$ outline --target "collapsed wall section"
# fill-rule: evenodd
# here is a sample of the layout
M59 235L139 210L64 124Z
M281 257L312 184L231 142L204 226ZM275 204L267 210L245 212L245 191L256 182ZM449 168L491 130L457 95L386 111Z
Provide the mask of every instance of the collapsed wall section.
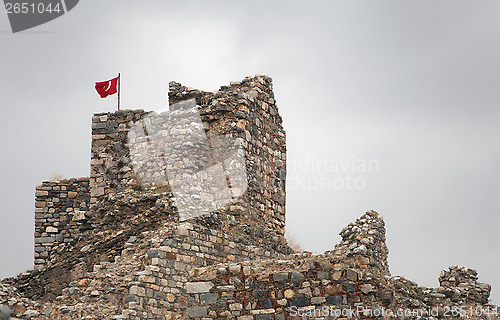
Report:
M472 319L498 319L498 308L488 304L491 288L488 284L478 283L477 271L462 267L452 267L441 272L438 288L419 287L416 283L399 276L390 277L387 259L388 250L385 241L385 224L381 216L375 211L369 211L341 231L342 240L334 249L323 254L297 253L280 260L276 259L223 264L196 269L191 272L186 287L188 306L183 318L210 319L236 319L240 320L323 319L394 319L398 318L425 319L447 318L451 316Z
M385 223L378 213L371 210L341 231L342 241L331 251L321 254L301 253L285 256L289 251L271 236L227 233L222 223L213 225L211 219L203 220L209 225L168 220L155 228L129 237L130 233L122 228L133 219L134 212L143 212L145 216L158 215L160 195L128 191L102 201L101 206L111 201L115 204L97 212L107 212L105 219L112 223L117 207L128 206L127 199L132 200L130 205L136 206L125 219L118 219L123 224L112 232L110 239L127 234L121 255L115 256L114 262L102 262L94 265L93 272L84 273L71 281L56 300L43 306L39 319L57 319L76 318L84 314L106 319L225 319L252 320L301 319L319 318L324 319L354 318L361 319L400 319L398 312L411 312L407 319L430 319L443 318L460 312L460 318L498 320L498 309L488 304L491 286L478 282L477 271L462 267L453 267L440 273L440 288L426 288L399 276L389 278L385 240ZM84 250L102 241L102 237L91 237L96 243L89 241L78 243L75 248L79 254L97 254Z
M369 211L341 231L342 241L331 251L321 254L302 253L293 255L281 260L268 260L216 266L196 270L192 273L186 288L190 304L186 314L188 318L202 318L213 319L234 317L242 320L265 319L287 319L298 315L298 311L314 310L316 313L306 318L322 318L321 310L332 310L361 304L367 308L376 308L394 306L394 289L389 287L388 250L385 241L385 223L381 215L374 211Z
M149 313L156 313L159 319L165 319L162 317L185 311L188 304L186 297L186 284L189 272L197 267L208 266L220 263L232 263L242 261L252 261L264 259L277 259L284 258L285 254L289 252L285 247L275 242L259 243L258 239L249 239L239 235L231 235L218 230L208 228L198 225L185 222L171 227L163 236L156 241L157 245L147 251L144 271L140 272L130 288L126 300L128 304L128 315L132 314L141 318L145 317ZM134 255L133 247L138 245L137 239L132 239L132 243L125 244L131 251L124 250L122 255L125 259Z
M334 250L325 253L332 256L334 262L340 263L341 262L348 265L363 269L368 269L379 277L390 276L388 260L388 255L389 251L386 244L386 233L385 222L380 214L370 209L362 216L344 228L339 234L342 238L341 242L335 245Z
M306 254L295 254L286 260L271 260L255 262L247 262L200 269L193 272L193 276L186 285L186 290L190 304L186 314L187 318L224 319L258 320L290 319L299 308L315 308L332 307L363 302L365 303L374 301L374 293L381 287L373 278L365 277L363 272L349 268L342 264L333 264L322 255ZM315 314L312 318L321 318L327 314Z
M476 278L468 278L466 282L461 284L455 283L446 287L432 288L420 287L415 283L402 277L380 277L365 269L353 268L341 262L334 262L327 255L301 253L290 256L284 260L269 260L226 264L193 270L186 284L186 292L189 305L183 318L209 319L268 320L303 319L431 319L452 317L464 319L498 319L498 307L487 304L491 288L486 284L478 283ZM447 275L463 268L453 267L443 273ZM447 292L462 292L461 297ZM469 268L469 273L476 273Z
M120 253L113 261L96 263L92 272L80 274L78 278L69 279L63 287L62 292L58 293L57 306L52 310L50 305L46 309L55 311L40 319L52 319L60 313L61 304L76 306L66 313L66 316L77 317L83 312L90 310L99 310L101 318L106 319L119 316L129 319L183 319L183 312L187 311L188 303L185 286L191 270L220 263L233 263L241 261L253 261L265 259L283 259L290 249L271 238L271 234L256 236L226 232L222 229L208 227L194 223L169 221L151 231L141 232L129 237ZM86 242L77 244L74 251L80 254L97 255L96 251L82 252L83 245L96 248L93 244ZM102 241L102 237L94 237L96 241ZM132 196L130 191L124 198ZM109 200L99 202L101 206ZM74 255L71 260L79 260ZM128 231L117 232L123 235ZM78 302L86 301L85 306ZM147 211L146 207L141 207L143 211ZM116 202L121 203L121 199Z

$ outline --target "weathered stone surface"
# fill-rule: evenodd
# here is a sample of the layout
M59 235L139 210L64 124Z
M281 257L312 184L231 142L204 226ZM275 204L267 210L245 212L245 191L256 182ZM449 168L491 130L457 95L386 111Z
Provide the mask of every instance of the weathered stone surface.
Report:
M0 305L10 305L16 319L64 320L69 319L231 319L244 320L267 319L277 320L292 319L292 306L304 312L349 308L426 310L433 306L440 307L440 316L423 315L420 319L445 318L444 309L465 307L469 310L496 310L487 305L491 287L478 282L477 271L462 267L451 267L440 274L440 288L424 288L402 277L390 277L385 239L385 222L377 212L369 211L341 231L342 241L331 251L320 254L302 252L293 254L283 241L286 167L285 137L272 91L271 79L265 76L257 76L223 87L215 93L203 92L171 82L169 95L172 110L186 108L186 103L174 104L189 98L195 98L203 118L203 129L210 135L230 134L244 140L247 170L251 171L247 193L241 200L208 216L181 223L169 186L155 187L138 185L130 165L130 154L126 139L129 128L146 115L143 110L96 114L92 120L91 178L44 182L36 189L35 230L35 270L0 282ZM461 318L498 320L498 314L468 315ZM340 318L387 318L356 314ZM197 196L199 201L214 201L205 195ZM321 318L316 314L305 319Z
M218 300L219 296L218 294L210 293L205 293L200 295L200 303L203 305L211 304L215 304Z
M285 290L284 294L285 298L289 299L293 297L295 294L296 293L292 290L290 289L286 289L288 290Z
M50 226L46 228L45 232L50 233L57 233L58 231L58 229L53 227L50 227Z
M277 274L273 275L273 280L277 282L282 282L288 280L288 273L280 273L282 274Z
M187 293L202 293L209 292L212 287L214 286L214 284L210 282L190 282L186 283L186 289Z
M35 207L38 208L42 208L46 207L46 202L42 201L36 201L35 203Z
M131 295L144 296L146 295L146 289L142 287L136 286L131 286L129 290L129 292Z
M39 208L43 210L35 220L35 244L43 243L44 257L49 259L35 259L35 264L34 269L39 270L43 269L52 256L52 249L60 243L65 241L70 242L74 240L79 235L82 224L78 221L85 220L85 212L87 212L90 198L89 178L82 178L80 179L74 179L55 181L44 181L41 186L37 187L35 207ZM76 215L81 214L81 219L70 218L69 214L74 212Z
M363 284L365 285L361 285L360 288L361 292L364 292L362 293L367 294L374 291L374 286L373 286L370 284Z
M207 309L204 307L192 307L188 309L188 317L191 318L197 318L206 317L208 314Z
M10 318L12 311L8 306L4 305L0 305L0 319L2 320L6 320L10 319Z
M291 275L291 281L294 282L302 282L305 278L305 277L302 273L298 272L293 272Z

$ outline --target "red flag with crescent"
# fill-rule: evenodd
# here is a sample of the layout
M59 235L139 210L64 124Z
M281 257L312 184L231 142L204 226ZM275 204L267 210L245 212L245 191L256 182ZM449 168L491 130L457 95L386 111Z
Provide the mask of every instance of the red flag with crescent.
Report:
M103 99L109 95L111 95L117 93L117 85L119 77L117 77L110 80L102 82L96 82L95 87L96 90Z

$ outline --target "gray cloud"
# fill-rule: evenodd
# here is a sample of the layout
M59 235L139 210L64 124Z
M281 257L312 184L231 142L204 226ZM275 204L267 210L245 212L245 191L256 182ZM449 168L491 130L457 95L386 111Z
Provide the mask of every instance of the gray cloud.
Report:
M481 281L493 284L493 300L500 304L499 283L496 267L499 263L497 197L500 179L498 137L500 67L499 62L500 4L496 1L385 1L369 2L315 1L236 2L224 1L147 1L89 1L78 3L72 11L62 17L28 32L11 34L6 14L0 14L0 77L2 156L1 216L4 227L0 237L0 255L9 258L0 268L0 276L10 276L32 267L34 187L57 171L69 177L89 175L91 115L95 112L113 111L116 107L116 98L99 99L92 84L122 73L122 105L127 108L159 109L166 105L168 82L172 80L205 90L215 90L221 85L257 73L268 74L274 78L275 91L286 130L290 162L357 159L378 161L377 172L321 172L310 170L289 170L287 228L307 250L322 251L332 248L341 229L368 209L375 209L386 217L392 273L404 275L424 285L436 285L439 271L455 263L478 269ZM292 183L294 179L344 178L349 174L367 182L363 190L317 188L309 191Z

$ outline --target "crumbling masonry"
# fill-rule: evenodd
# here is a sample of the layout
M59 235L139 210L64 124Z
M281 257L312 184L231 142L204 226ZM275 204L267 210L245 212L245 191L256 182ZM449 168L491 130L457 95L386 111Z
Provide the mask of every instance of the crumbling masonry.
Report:
M275 101L270 77L256 77L226 86L214 93L205 92L185 87L175 82L170 83L169 99L171 106L178 107L180 102L193 98L200 107L198 111L204 124L207 137L224 136L240 138L245 152L245 161L248 183L248 188L241 198L229 208L236 220L259 228L272 230L282 239L285 223L285 192L286 158L285 135ZM126 190L136 182L129 149L128 134L130 128L148 114L142 110L125 110L113 113L97 114L92 119L92 137L90 186L87 178L58 182L45 182L37 188L36 196L35 239L35 269L42 269L50 258L53 247L62 242L71 242L78 238L77 228L96 228L91 219L86 219L89 207L105 196Z
M246 191L229 204L217 206L210 212L182 220L176 197L172 192L175 181L155 185L147 182L162 178L155 158L151 162L129 145L132 140L147 151L149 141L132 133L134 124L146 123L151 114L141 110L128 110L94 115L92 122L91 177L59 181L45 181L36 190L35 229L35 270L0 283L0 303L9 304L18 318L57 319L211 319L265 320L269 319L406 318L440 318L458 314L462 318L498 319L495 307L488 304L491 286L477 282L477 272L463 267L452 267L440 274L440 288L425 288L401 277L391 277L387 260L388 250L385 241L385 223L378 213L369 211L341 231L342 241L325 254L293 253L284 240L286 167L285 135L274 97L271 79L266 76L254 76L223 87L214 93L195 90L174 82L170 83L169 100L172 115L182 107L199 112L207 138L215 149L217 137L224 136L238 142L244 152L244 167L246 174ZM161 170L177 166L189 171L200 167L179 157L165 163ZM217 156L210 152L202 164L218 162ZM423 313L398 316L396 310L410 310ZM140 159L141 173L132 159ZM189 196L198 201L206 200L195 194ZM185 104L191 99L196 104Z

